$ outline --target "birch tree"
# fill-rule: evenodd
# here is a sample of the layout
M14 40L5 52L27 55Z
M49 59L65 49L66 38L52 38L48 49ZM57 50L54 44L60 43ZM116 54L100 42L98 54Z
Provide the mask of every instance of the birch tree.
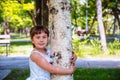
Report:
M70 11L71 9L70 0L49 0L48 4L49 12L49 19L50 35L51 51L52 56L54 60L54 61L53 65L56 66L60 66L66 68L68 68L70 65L70 59L72 55L72 35L71 20L71 16ZM54 74L50 77L53 78L50 80L73 80L73 79L72 75L60 75Z
M102 1L101 0L97 0L96 2L97 12L97 17L99 29L101 42L102 48L102 49L106 54L107 51L106 38L103 24L102 19Z

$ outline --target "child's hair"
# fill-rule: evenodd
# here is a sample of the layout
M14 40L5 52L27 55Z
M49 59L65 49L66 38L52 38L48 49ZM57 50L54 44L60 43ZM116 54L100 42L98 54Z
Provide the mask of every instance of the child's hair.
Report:
M39 34L41 34L41 32L45 32L49 38L49 32L48 28L42 25L38 26L35 26L31 28L30 33L30 38L33 39L34 35ZM34 47L35 47L34 43L33 46Z

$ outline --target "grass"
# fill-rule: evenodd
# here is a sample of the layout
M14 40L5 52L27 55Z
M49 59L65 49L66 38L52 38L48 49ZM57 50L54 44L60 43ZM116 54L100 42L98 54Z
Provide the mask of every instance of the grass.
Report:
M83 68L81 69L77 69L74 74L74 80L119 80L120 79L120 75L119 77L120 73L120 69L111 69L97 68L89 68L87 69Z
M3 80L24 80L28 77L30 72L29 71L28 69L21 69L23 70L19 69L15 69L11 71L11 73Z
M110 69L112 68L105 69L107 68L77 68L75 72L74 73L73 78L74 76L74 80L120 80L120 69L119 68L115 69L115 68ZM29 78L29 69L21 70L13 69L15 70L11 70L13 71L3 80L25 80L28 76Z
M31 42L12 42L10 48L10 54L22 54L26 55L29 54L32 49L32 45Z
M23 41L19 42L19 40L13 41L11 41L10 46L9 54L11 55L15 55L18 54L16 55L20 54L24 55L28 55L32 49L32 45L30 41L24 41L24 38L23 40L22 38ZM5 55L6 51L6 47L4 46L0 46L0 55Z
M117 39L115 39L115 40L111 42L107 42L108 53L104 53L102 50L101 46L100 41L96 39L97 40L91 40L87 39L83 41L80 41L80 39L73 39L72 44L73 42L73 49L77 56L82 57L115 57L120 56L120 41Z

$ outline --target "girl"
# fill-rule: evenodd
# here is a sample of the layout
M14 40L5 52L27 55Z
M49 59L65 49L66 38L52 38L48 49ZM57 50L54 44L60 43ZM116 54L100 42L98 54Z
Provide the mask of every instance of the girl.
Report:
M51 63L54 61L50 58L50 51L45 47L48 45L48 41L49 33L48 29L43 26L36 26L32 28L30 32L31 40L33 45L33 49L30 55L29 61L30 73L30 77L26 80L51 80L50 77L50 73L61 74L72 74L75 70L75 66L73 65L68 69L60 67L53 66ZM72 60L73 63L76 59L73 59L75 60Z

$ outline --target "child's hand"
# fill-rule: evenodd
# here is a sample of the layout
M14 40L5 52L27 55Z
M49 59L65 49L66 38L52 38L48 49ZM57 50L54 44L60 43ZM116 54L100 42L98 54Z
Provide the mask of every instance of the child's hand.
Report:
M70 66L71 74L74 73L74 72L76 69L75 65L72 65Z
M70 59L71 64L75 65L75 60L76 62L77 57L73 51L72 50L72 54L71 61Z

